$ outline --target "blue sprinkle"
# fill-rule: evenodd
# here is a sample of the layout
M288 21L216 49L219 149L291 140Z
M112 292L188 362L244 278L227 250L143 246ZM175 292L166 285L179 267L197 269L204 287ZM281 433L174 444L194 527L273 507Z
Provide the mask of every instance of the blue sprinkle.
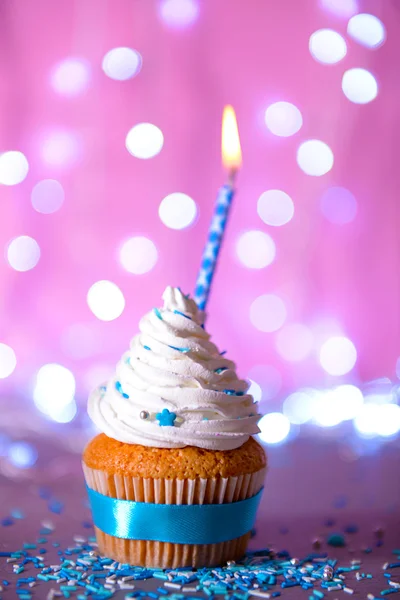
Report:
M5 527L8 526L10 526L14 524L14 520L11 518L9 517L7 517L1 520L1 525Z
M209 421L210 420L206 417L202 417L204 418L201 420L205 421Z
M51 491L50 488L46 487L40 487L38 491L39 493L39 497L43 499L50 499L51 495Z
M25 514L20 510L17 508L15 508L11 510L11 517L13 517L15 519L21 519L25 518Z
M224 356L227 352L227 350L223 350L225 351L220 352L220 356Z
M358 526L354 524L349 524L349 525L345 527L344 532L350 534L354 534L358 532Z
M61 514L63 510L64 506L63 502L53 499L48 503L48 509L52 512L56 514Z
M327 540L327 544L334 547L343 547L346 545L344 536L341 534L337 533L329 536Z
M123 392L122 386L120 382L118 381L115 382L115 387L118 392L126 399L129 399L129 395Z
M89 521L84 521L83 520L82 525L84 528L88 528L88 529L92 527L92 523Z
M174 313L182 316L190 320L191 320L193 319L189 316L180 311L176 310L174 310Z
M143 346L145 350L151 351L151 348L149 346L145 345Z
M156 418L159 422L160 427L161 426L173 426L177 416L175 413L171 412L167 409L163 409L162 412L156 414Z
M214 372L218 374L222 373L224 371L228 370L228 367L221 367L217 369Z
M170 345L168 346L173 349L182 353L185 353L190 352L190 348L180 348Z
M153 310L157 317L161 320L163 320L162 317L160 310L158 308L154 308Z
M232 389L225 389L222 391L228 395L244 396L244 392L238 391L236 391Z

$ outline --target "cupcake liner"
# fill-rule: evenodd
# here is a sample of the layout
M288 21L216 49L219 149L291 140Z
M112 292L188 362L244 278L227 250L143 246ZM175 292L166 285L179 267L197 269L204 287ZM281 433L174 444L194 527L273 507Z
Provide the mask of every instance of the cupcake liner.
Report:
M136 477L126 477L117 474L113 475L101 470L91 469L83 462L83 470L88 487L104 495L118 499L159 504L174 504L178 505L231 503L249 498L258 493L263 485L266 467L254 473L227 478L195 479L155 479ZM181 544L141 540L132 540L119 538L106 534L95 527L96 536L100 552L122 563L157 568L173 568L190 566L196 568L221 564L229 560L239 559L245 553L250 533L229 541L211 544Z

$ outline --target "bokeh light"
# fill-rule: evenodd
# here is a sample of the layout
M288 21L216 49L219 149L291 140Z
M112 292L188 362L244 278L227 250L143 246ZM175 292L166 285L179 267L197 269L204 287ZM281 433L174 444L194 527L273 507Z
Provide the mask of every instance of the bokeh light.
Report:
M7 248L7 259L11 267L17 271L24 272L33 268L37 265L40 258L40 248L37 242L32 237L23 235L13 239L9 244Z
M51 85L54 90L61 95L73 97L83 93L87 88L89 84L90 74L90 69L87 61L76 58L68 58L57 65L51 73Z
M328 188L322 195L320 201L320 207L322 212L326 219L332 223L341 225L349 223L353 221L357 214L357 201L353 194L345 188L339 186Z
M353 422L356 430L362 437L372 437L376 435L376 425L379 419L379 406L372 403L364 404L364 405L358 414L355 418Z
M285 400L283 404L283 412L292 424L300 425L309 421L313 418L316 399L317 401L317 394L315 390L303 389L305 390L300 390L289 395Z
M361 410L364 404L364 398L360 389L353 385L349 384L345 384L334 388L333 392L336 410L343 421L355 418Z
M75 379L73 373L67 368L62 365L55 363L50 363L42 366L37 373L33 396L35 404L40 411L53 418L65 407L73 401L76 387Z
M285 305L283 301L279 296L272 294L266 294L260 296L253 301L250 307L250 320L254 327L263 332L270 332L277 331L284 323L286 319L287 313Z
M75 417L77 413L77 405L75 399L72 399L69 403L63 406L56 406L48 407L47 416L57 423L68 423L72 421Z
M136 50L126 47L117 47L106 53L102 62L102 68L105 74L112 79L120 81L124 81L136 76L140 72L142 65L142 57Z
M27 159L23 153L19 151L8 151L0 154L0 184L10 186L20 184L26 177L29 170L29 164Z
M264 443L269 444L277 444L282 442L286 439L290 432L290 423L288 418L280 412L274 412L265 415L261 418L258 424L261 431L258 435L259 439Z
M167 227L178 230L183 229L191 225L195 221L197 214L197 207L195 201L189 196L183 193L176 192L168 195L161 201L159 208L159 216L161 220Z
M383 44L386 38L386 30L381 20L377 17L371 14L365 13L361 13L353 16L348 22L347 31L350 37L361 44L369 48L377 48Z
M55 212L60 209L64 201L65 195L63 187L59 181L52 179L45 179L37 183L32 190L31 195L31 200L33 208L38 212L44 214L50 214Z
M248 390L247 393L253 396L254 401L259 402L261 401L262 397L262 389L260 385L256 382L254 380L250 379L249 381L250 385Z
M298 132L302 126L303 122L301 112L296 106L288 102L280 101L269 106L265 112L265 122L269 130L276 136L287 137L291 136Z
M362 68L353 68L346 71L345 72L342 79L342 90L346 97L352 102L359 104L365 104L374 100L378 93L378 85L374 76L368 71Z
M375 430L377 434L383 437L391 437L396 435L400 430L400 407L396 404L385 404L378 407L375 424Z
M258 200L257 209L258 214L265 224L276 226L281 226L286 224L293 218L294 212L294 205L290 196L282 190L267 190L261 194Z
M157 155L163 147L164 139L162 132L158 127L150 123L140 123L131 128L126 137L126 147L129 152L137 158L144 159L148 159Z
M155 265L157 263L158 255L157 249L154 243L148 238L141 236L137 236L126 240L121 247L119 253L119 259L124 269L129 272L137 275L149 272Z
M334 64L342 60L346 56L347 50L347 46L343 37L336 31L329 29L321 29L311 34L309 41L309 50L314 59L323 64Z
M299 166L307 175L314 176L322 176L332 169L334 162L333 152L327 144L319 140L312 139L314 140L307 140L300 145L297 152L297 162Z
M36 463L38 456L37 450L33 445L26 442L21 441L12 443L8 449L8 458L12 465L18 468L25 469L32 467Z
M87 302L90 309L97 318L104 321L110 321L119 317L122 313L125 307L125 299L123 294L119 287L113 282L106 280L101 280L93 284L90 288L87 295Z
M358 9L358 4L357 0L320 0L321 7L333 14L339 17L348 18L357 13Z
M276 342L276 347L279 354L286 360L292 362L297 362L303 360L309 356L313 348L314 340L312 332L306 325L299 323L291 323L286 325L277 333Z
M0 379L4 379L8 377L12 374L15 369L17 363L16 356L14 351L11 347L6 344L0 342Z
M163 21L170 27L180 29L188 26L195 22L199 14L199 5L197 0L162 0L159 9L159 13Z
M55 167L68 167L75 163L79 159L81 151L80 142L77 135L70 131L57 130L50 133L42 140L40 152L42 159L47 165Z
M342 419L338 409L337 411L336 398L333 390L328 390L319 393L315 401L314 408L313 421L318 425L322 427L333 427L341 423Z
M275 244L272 238L264 232L257 230L252 230L241 234L237 241L236 248L237 255L241 263L248 268L257 269L263 268L271 264L275 258L276 250Z
M357 358L357 352L355 346L348 338L341 336L330 337L322 346L319 357L322 368L328 373L336 376L343 375L349 372L354 368Z

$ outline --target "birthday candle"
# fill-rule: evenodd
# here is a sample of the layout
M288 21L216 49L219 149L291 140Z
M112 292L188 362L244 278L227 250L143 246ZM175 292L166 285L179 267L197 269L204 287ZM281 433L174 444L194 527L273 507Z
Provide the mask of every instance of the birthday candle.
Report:
M241 165L241 149L235 113L231 106L225 106L222 123L222 159L228 175L228 182L220 188L217 197L206 244L204 250L195 288L194 299L201 310L205 310L214 276L219 255L235 190L233 186L236 174Z

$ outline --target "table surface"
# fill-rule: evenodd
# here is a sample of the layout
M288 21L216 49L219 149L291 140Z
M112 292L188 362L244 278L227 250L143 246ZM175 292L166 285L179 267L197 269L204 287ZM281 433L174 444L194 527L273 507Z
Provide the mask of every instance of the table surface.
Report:
M393 550L400 547L400 487L398 442L382 446L371 453L355 458L346 453L336 439L299 439L289 445L268 449L270 465L264 496L257 519L256 534L250 542L250 549L270 548L276 551L287 550L292 557L303 559L313 551L315 537L322 543L319 552L328 552L328 557L338 559L336 567L349 566L352 560L361 559L360 572L372 574L372 578L357 580L355 571L346 575L346 585L353 590L355 597L366 598L369 593L381 598L380 591L389 588L387 573L391 574L391 581L400 581L400 568L384 570L383 563L397 561ZM3 461L0 478L0 552L14 552L22 549L25 543L36 543L39 538L48 540L27 551L31 556L39 556L40 548L45 548L44 561L46 565L59 564L60 558L58 551L75 545L74 536L88 537L93 535L78 453L47 444L39 456L46 455L46 461L33 470L16 472L6 468ZM24 572L17 575L13 572L13 562L7 562L7 557L0 557L0 598L17 599L16 583L19 579L37 575L40 571L28 562ZM279 578L276 586L270 587L269 594L279 590L282 598L309 598L313 590L304 590L298 587L282 589ZM50 589L60 589L60 583L41 581L31 589L32 598L45 599ZM151 579L135 582L135 590L154 591L163 581ZM330 547L326 542L332 533L344 534L345 546L340 548ZM343 591L329 592L323 591L328 598L346 597ZM55 528L47 535L40 535L45 522ZM124 598L130 590L117 591L113 598ZM357 533L345 533L350 524L358 528ZM2 580L8 580L9 586L1 585ZM54 548L53 542L61 544ZM167 590L172 594L178 590Z

